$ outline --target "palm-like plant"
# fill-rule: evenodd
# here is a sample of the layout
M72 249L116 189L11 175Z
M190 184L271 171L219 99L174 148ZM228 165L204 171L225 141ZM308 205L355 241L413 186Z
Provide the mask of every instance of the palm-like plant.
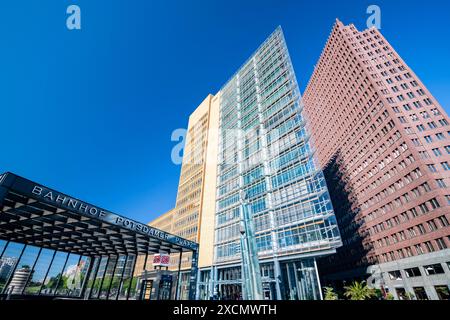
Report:
M324 299L327 300L337 300L339 299L337 293L335 293L333 288L331 287L324 287L325 294Z
M350 286L346 286L343 288L347 291L343 294L351 300L365 300L369 299L374 296L374 290L368 287L364 280L361 282L353 282Z

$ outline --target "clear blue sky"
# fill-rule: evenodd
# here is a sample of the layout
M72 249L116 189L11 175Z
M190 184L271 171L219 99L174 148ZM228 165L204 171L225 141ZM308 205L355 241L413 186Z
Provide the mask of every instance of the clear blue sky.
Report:
M450 41L449 37L450 5L448 1L349 1L230 1L70 0L3 0L0 5L0 36L2 43L0 53L0 171L10 171L118 213L146 222L174 206L180 169L170 161L171 150L175 143L169 140L173 129L186 127L188 116L208 93L215 93L271 32L280 24L283 28L301 89L305 87L336 18L363 28L367 19L366 8L373 3L382 8L382 32L448 111L450 106ZM66 9L69 4L78 4L82 12L82 31L70 31L65 27Z

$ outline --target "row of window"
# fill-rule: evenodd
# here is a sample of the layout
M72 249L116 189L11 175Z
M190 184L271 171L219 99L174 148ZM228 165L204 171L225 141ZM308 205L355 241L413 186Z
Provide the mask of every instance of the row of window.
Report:
M424 223L421 223L415 226L411 227L406 230L408 237L405 236L405 231L402 231L383 238L378 240L377 239L377 243L378 247L383 247L391 245L399 242L408 238L411 239L419 235L423 235L429 232L433 232L441 228L449 227L449 223L446 217L443 215L435 219L430 220ZM390 228L401 223L395 219L389 219L391 225Z
M418 267L408 268L403 270L404 273L407 278L410 278L419 277L423 275L421 269L422 267L425 272L426 275L430 276L432 275L443 274L445 273L444 268L442 264L438 263L439 264L425 265L420 268ZM402 271L398 270L394 270L389 272L388 271L389 278L392 280L398 281L403 279ZM447 268L449 268L450 270L450 262L447 262Z
M387 253L383 253L382 255L378 255L375 257L376 263L380 263L394 261L398 259L402 259L418 255L421 255L426 253L430 253L436 251L436 247L439 250L443 250L449 248L444 238L439 238L434 240L435 244L434 246L431 241L427 241L423 243L414 245L399 249L396 251L391 251Z
M409 210L404 212L399 215L401 219L404 222L408 221L419 216L419 215L423 215L428 213L433 210L438 208L441 206L437 199L433 198L433 199L423 203L416 207L414 207ZM376 234L384 231L390 227L386 221L378 223L371 227L368 227L369 234L372 235L376 235Z

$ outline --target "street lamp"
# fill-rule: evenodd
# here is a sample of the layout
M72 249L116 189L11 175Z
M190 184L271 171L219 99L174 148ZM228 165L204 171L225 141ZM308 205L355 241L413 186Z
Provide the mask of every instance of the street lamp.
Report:
M242 272L244 288L244 292L246 300L263 300L261 274L255 237L254 235L253 220L249 213L246 193L242 190L240 193L240 203L242 208L240 224L240 230L241 238L240 236L242 263Z

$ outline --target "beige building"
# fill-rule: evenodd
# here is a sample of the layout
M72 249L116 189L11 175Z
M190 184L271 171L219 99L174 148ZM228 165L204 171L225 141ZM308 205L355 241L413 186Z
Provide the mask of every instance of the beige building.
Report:
M149 223L151 226L199 243L203 249L199 252L199 267L211 266L213 262L213 247L216 180L218 139L218 127L219 109L217 96L208 95L204 100L190 116L185 141L183 160L182 165L175 208L165 213ZM189 278L189 272L182 272L180 286L180 299L187 299ZM190 270L192 254L186 254L182 256L181 267L182 271ZM169 270L178 270L180 255L171 255ZM140 257L136 266L136 273L142 273L145 257ZM153 270L152 259L148 257L146 270ZM204 188L205 184L209 188Z

